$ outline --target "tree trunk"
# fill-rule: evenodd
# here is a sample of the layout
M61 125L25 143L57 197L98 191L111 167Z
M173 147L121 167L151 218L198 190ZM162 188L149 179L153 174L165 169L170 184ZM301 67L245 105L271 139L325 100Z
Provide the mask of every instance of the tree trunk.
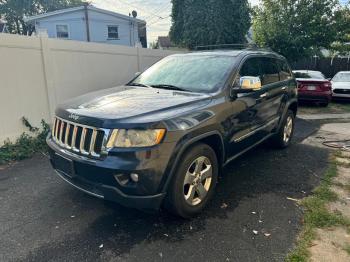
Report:
M18 18L16 18L15 21L16 26L17 34L21 34L21 31Z
M24 21L25 20L20 19L20 22L22 26L22 33L23 35L27 35L28 33L28 27Z

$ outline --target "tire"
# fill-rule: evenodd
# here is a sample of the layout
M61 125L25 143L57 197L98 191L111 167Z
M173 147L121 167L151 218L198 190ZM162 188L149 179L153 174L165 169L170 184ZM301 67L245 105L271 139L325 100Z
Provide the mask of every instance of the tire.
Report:
M283 149L289 146L291 143L294 132L295 122L295 116L293 111L289 110L284 118L281 126L276 134L271 137L270 141L272 146L276 148ZM292 121L291 123L289 122Z
M183 218L190 218L195 216L201 212L212 197L216 186L218 174L218 162L217 157L213 149L206 144L198 143L193 146L188 150L185 153L181 158L179 163L181 163L177 169L170 183L164 207L174 214ZM200 177L199 173L203 173Z

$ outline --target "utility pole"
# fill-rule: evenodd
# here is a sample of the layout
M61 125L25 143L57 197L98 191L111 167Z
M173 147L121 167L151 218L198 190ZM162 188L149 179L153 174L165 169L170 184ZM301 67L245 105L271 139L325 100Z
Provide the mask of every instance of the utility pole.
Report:
M84 8L85 18L86 28L87 42L90 42L90 35L89 22L89 18L88 9L89 3L85 2L84 4Z

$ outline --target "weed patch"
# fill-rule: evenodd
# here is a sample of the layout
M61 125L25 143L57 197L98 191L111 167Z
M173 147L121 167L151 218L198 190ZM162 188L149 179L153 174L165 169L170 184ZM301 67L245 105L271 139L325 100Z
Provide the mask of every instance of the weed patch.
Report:
M287 257L286 261L293 262L302 262L307 261L310 255L308 249L315 238L315 229L341 225L350 228L350 221L342 216L342 214L337 212L333 213L329 212L326 207L327 203L335 201L338 199L337 195L331 189L332 179L337 176L337 167L335 162L333 161L324 176L320 185L314 190L312 195L304 199L300 202L304 210L304 227L299 237L297 246Z
M16 161L31 157L37 152L42 152L47 150L46 142L45 141L50 129L48 124L43 120L41 122L41 128L35 127L32 126L27 119L23 117L22 120L23 124L29 129L29 133L24 133L13 143L9 141L5 141L4 145L0 149L0 165L8 163L12 161Z

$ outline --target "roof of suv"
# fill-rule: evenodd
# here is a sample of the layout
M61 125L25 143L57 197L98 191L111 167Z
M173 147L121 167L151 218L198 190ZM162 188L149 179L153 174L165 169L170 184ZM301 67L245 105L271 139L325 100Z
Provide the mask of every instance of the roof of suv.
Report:
M279 58L283 58L283 56L279 55L279 54L272 51L260 49L244 49L240 50L217 50L199 51L195 51L190 53L180 54L176 54L176 56L184 56L189 54L199 56L206 56L210 55L217 56L221 55L222 56L230 56L234 57L243 56L251 54L267 55L271 55L275 56Z

